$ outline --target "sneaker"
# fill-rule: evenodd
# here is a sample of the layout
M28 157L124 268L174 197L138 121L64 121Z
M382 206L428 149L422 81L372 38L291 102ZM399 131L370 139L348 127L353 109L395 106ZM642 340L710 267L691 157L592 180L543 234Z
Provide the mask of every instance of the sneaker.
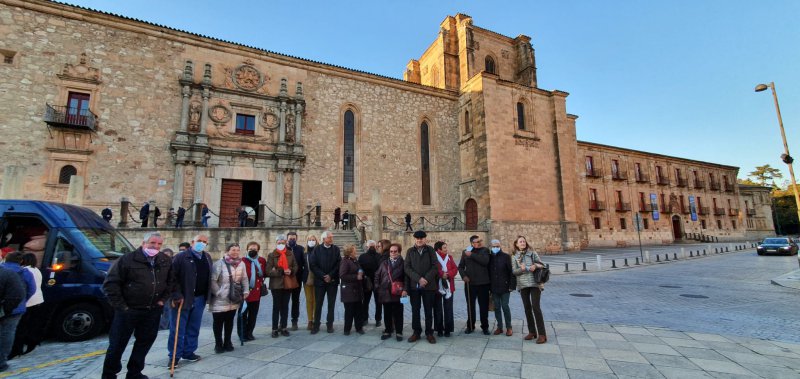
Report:
M182 359L187 361L190 362L196 362L200 360L201 358L200 356L193 353L191 355L182 357Z

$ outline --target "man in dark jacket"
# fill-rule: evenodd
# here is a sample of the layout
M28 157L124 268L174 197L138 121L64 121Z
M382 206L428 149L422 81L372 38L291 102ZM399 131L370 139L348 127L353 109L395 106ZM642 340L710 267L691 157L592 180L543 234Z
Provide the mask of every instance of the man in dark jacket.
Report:
M291 310L291 321L292 323L291 330L294 331L298 330L298 321L300 310L300 295L303 290L303 288L307 274L306 260L304 254L304 247L297 244L297 233L293 231L287 232L287 248L293 252L298 268L296 275L300 283L299 287L289 291L290 292Z
M438 270L437 261L433 248L426 243L427 234L423 231L416 231L413 235L416 244L407 250L405 260L406 290L410 296L412 312L412 324L413 334L409 337L408 342L415 342L419 340L422 329L420 319L420 305L424 306L425 318L425 332L428 342L432 344L437 343L433 333L433 306L437 283Z
M516 289L516 278L513 274L511 256L503 252L499 240L493 239L491 242L491 257L489 266L490 278L490 289L495 308L495 314L497 325L494 335L498 335L503 333L503 322L505 319L506 333L507 337L513 335L511 323L511 319L509 303L510 293Z
M185 217L186 209L182 207L179 207L176 213L175 228L179 228L183 227L183 222Z
M334 333L333 323L336 300L338 291L339 275L339 268L341 261L341 253L339 247L333 244L333 236L331 231L324 231L321 236L323 243L315 248L309 260L310 270L314 273L315 293L315 301L314 324L310 334L315 334L319 332L321 321L322 304L327 294L327 315L326 324L328 333Z
M174 353L176 357L176 364L181 359L193 362L201 358L194 353L198 347L199 333L205 306L210 294L209 290L212 270L212 258L205 250L208 245L208 235L200 234L193 238L190 249L179 253L173 258L172 267L175 282L172 295L170 332L167 345L170 361ZM178 317L178 310L181 305L180 320L180 327L176 352L172 351L174 346L176 321Z
M358 261L361 268L364 272L365 277L365 281L372 283L381 260L381 256L377 251L375 241L369 240L367 243L367 249L366 253L362 254L358 257ZM369 319L369 305L374 291L371 289L367 291L365 287L362 311L362 319L365 325ZM375 294L375 319L376 327L380 327L381 313L382 306L377 301L377 294Z
M142 245L134 251L126 254L117 260L111 267L103 284L103 290L114 310L114 317L109 333L109 343L103 366L102 379L116 378L121 369L121 358L130 339L134 334L135 340L127 366L126 378L140 378L145 365L145 358L157 336L163 307L170 297L174 279L171 274L171 258L160 250L164 240L158 232L145 233Z
M148 226L148 221L150 210L150 204L146 201L142 206L139 213L139 217L141 221L141 227L144 228Z
M490 260L490 255L489 250L483 247L481 238L476 235L470 236L470 246L463 251L461 260L458 266L461 277L465 284L465 295L468 307L468 319L465 334L472 333L475 329L476 312L475 307L476 298L480 309L481 327L484 335L489 335L488 310L490 286L490 279L488 267Z
M18 252L11 252L6 257L6 263L0 265L0 372L6 371L9 367L6 362L13 345L16 329L22 315L25 311L27 300L35 293L35 285L32 273L19 265L22 255ZM29 277L29 281L25 278L26 273Z
M101 211L101 215L102 217L105 221L110 223L111 220L113 216L113 213L111 209L109 208L105 208Z

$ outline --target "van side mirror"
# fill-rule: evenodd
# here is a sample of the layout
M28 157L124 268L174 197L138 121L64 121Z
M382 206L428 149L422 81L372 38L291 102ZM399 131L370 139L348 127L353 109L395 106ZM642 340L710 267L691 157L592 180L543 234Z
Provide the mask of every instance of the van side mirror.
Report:
M56 263L52 267L53 271L79 270L81 265L81 260L80 255L73 252L69 250L65 250L61 251L56 251Z

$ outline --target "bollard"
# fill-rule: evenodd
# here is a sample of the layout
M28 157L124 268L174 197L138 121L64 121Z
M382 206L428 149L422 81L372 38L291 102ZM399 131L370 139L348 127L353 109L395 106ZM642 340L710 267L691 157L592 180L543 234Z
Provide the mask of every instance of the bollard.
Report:
M650 255L649 251L645 251L644 253L644 257L642 263L650 263L651 261Z
M640 265L639 258L640 257L635 257L635 265Z
M678 258L677 253L674 253L674 260L678 260Z
M725 248L725 252L729 252L729 248L727 245Z
M693 253L690 249L689 256L689 257L693 257Z
M658 254L656 254L656 262L660 262L660 255Z
M680 250L681 254L679 255L683 258L686 258L685 248L682 247Z
M703 255L706 256L707 254L705 248L703 251Z
M670 261L669 254L667 253L665 253L665 260L666 262Z
M617 268L616 264L615 263L615 259L612 259L612 267L610 268Z
M602 256L600 255L596 255L597 268L599 272L600 271L602 270Z
M565 267L564 272L569 272L569 263L565 263Z
M582 271L587 271L586 264L586 262L582 262Z
M628 260L626 257L624 260L624 266L627 267L629 266L628 261Z

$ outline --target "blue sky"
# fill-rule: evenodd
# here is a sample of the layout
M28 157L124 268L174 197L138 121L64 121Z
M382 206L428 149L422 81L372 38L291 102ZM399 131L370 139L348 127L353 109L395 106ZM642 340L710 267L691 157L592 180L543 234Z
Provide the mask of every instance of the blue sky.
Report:
M683 0L663 1L584 0L542 1L376 1L273 1L133 0L127 1L69 0L73 4L119 14L269 50L401 79L407 60L419 57L436 36L442 19L460 12L472 16L475 25L509 36L529 35L536 53L539 88L569 92L567 111L578 116L577 135L582 140L741 167L740 179L757 165L769 164L782 170L788 180L788 172L779 157L783 150L771 92L754 93L753 88L758 83L775 81L790 150L800 159L800 1Z

